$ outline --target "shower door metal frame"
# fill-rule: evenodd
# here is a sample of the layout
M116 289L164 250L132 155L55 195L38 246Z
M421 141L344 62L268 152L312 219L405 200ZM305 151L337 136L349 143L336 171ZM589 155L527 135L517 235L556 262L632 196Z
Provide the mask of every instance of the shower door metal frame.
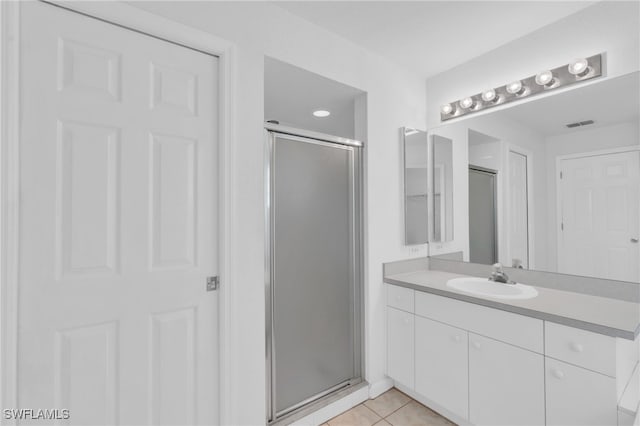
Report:
M266 326L266 382L267 410L266 417L268 425L277 422L284 418L312 411L316 403L319 407L326 404L325 400L338 391L347 389L363 382L364 372L364 342L363 275L364 271L363 196L363 154L364 142L265 122L265 136L266 142L264 163L265 177L265 268ZM275 355L273 278L274 218L272 213L273 185L274 143L277 136L283 136L291 140L333 147L337 145L352 151L351 170L352 183L350 191L352 195L350 216L353 224L351 231L351 271L353 283L352 294L353 302L354 370L355 376L278 413L276 404Z

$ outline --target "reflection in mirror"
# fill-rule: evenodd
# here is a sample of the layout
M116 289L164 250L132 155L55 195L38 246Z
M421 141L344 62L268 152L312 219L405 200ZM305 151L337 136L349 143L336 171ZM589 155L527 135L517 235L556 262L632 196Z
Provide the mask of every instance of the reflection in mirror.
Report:
M454 161L468 164L454 171L453 181L458 185L454 194L456 233L454 240L433 254L461 253L465 261L489 264L498 261L507 266L633 282L640 281L640 101L640 72L602 81L517 105L480 116L461 119L429 131L451 138L462 153L455 151ZM434 226L439 227L434 214Z
M428 142L426 132L417 129L403 128L404 168L405 244L409 245L424 244L428 242L428 200L427 195L428 175Z
M433 171L432 179L433 185L433 225L431 242L444 242L453 240L453 153L452 140L438 135L432 135Z

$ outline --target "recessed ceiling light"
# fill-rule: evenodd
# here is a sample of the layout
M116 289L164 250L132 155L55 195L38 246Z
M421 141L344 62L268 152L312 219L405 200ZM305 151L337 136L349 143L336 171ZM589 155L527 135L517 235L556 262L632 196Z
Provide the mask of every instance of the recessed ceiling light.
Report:
M313 112L313 114L315 117L319 117L321 118L326 117L330 115L330 112L326 110L317 110Z

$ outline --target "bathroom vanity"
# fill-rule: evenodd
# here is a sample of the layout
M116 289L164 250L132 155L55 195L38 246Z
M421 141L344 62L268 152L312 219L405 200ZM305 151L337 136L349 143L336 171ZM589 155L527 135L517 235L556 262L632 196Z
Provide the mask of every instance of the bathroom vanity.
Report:
M385 268L387 299L387 375L395 381L397 387L460 424L493 425L632 425L637 412L639 376L638 372L640 304L619 300L537 286L537 297L520 300L500 299L469 294L446 285L449 280L464 277L460 274L422 268L400 271L396 268Z

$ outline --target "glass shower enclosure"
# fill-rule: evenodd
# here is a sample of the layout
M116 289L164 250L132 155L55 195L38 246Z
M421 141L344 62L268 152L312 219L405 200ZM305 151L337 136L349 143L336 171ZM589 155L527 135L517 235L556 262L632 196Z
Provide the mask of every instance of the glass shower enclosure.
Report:
M362 189L362 142L271 124L267 124L266 175L266 227L267 231L266 288L267 310L267 422L273 423L296 414L302 415L335 393L362 382Z

